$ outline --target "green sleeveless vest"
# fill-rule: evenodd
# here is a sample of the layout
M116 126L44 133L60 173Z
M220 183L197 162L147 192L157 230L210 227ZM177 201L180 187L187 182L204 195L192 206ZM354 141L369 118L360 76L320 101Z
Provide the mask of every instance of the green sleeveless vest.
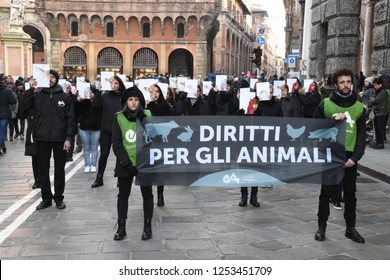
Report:
M346 133L345 138L345 151L353 152L355 147L357 134L357 127L356 122L362 114L364 108L362 102L356 101L353 106L347 107L341 107L337 105L332 101L328 98L324 98L324 112L326 118L330 118L339 113L347 113Z
M116 115L116 116L121 132L123 141L123 145L134 167L135 165L136 167L136 122L131 122L127 120L123 113L120 113ZM144 110L145 115L149 117L151 116L151 112L148 110Z

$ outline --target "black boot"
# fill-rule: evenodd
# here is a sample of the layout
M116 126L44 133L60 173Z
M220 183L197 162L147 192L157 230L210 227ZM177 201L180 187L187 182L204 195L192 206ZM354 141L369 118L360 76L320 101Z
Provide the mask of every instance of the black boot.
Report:
M251 192L250 203L252 205L255 207L260 207L260 205L257 199L257 192Z
M248 193L241 192L241 201L239 202L239 206L241 207L245 207L247 204L248 197Z
M314 239L318 241L323 241L325 239L326 225L320 224L322 225L319 225L317 232L315 234Z
M157 206L160 207L164 206L165 205L164 203L164 199L163 192L162 190L158 190L157 194L158 194L157 202Z
M114 240L123 240L126 235L126 219L118 219L118 228L114 236Z
M104 185L103 182L103 174L99 174L98 172L95 182L92 184L91 188L96 188Z
M145 218L144 223L144 227L141 239L143 240L147 240L152 238L152 227L151 222L153 221L149 218Z
M345 235L348 238L358 243L365 243L365 241L363 237L359 234L355 228L356 227L351 226L347 226L346 232Z

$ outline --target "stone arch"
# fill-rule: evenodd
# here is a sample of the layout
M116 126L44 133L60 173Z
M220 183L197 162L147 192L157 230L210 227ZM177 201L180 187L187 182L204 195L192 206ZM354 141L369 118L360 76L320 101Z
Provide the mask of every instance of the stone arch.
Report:
M123 72L123 57L120 51L117 49L113 47L106 47L101 50L98 54L97 61L97 71L99 75L102 71L111 71L115 73L115 74L119 74Z
M42 62L45 58L44 49L45 51L45 39L43 35L43 34L39 28L33 25L28 24L23 26L23 31L28 34L29 34L31 38L35 40L35 41L32 46L32 50L33 64L38 64Z
M133 60L133 77L138 77L142 75L152 74L153 75L158 74L158 56L156 52L152 49L150 48L142 48L138 50L134 53Z
M187 50L182 48L178 48L178 49L173 50L170 54L168 58L168 69L169 73L171 73L175 75L182 75L188 77L193 77L194 73L193 71L194 63L194 58L192 54L192 53Z
M76 46L72 46L65 50L64 55L64 59L63 72L65 76L65 77L80 76L87 73L87 56L85 52L82 48Z

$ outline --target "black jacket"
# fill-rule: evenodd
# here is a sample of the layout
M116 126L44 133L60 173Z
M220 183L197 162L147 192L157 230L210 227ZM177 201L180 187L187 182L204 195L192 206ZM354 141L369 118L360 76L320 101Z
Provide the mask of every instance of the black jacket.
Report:
M101 131L105 132L112 133L112 127L115 114L121 110L122 108L121 102L121 98L123 94L124 93L120 92L109 91L109 92L102 94L101 99L102 97L103 112L101 126Z
M254 115L259 116L268 116L283 117L283 111L281 106L281 102L274 97L271 98L273 99L266 101L260 101L258 107L254 113Z
M321 96L318 92L314 90L314 91L310 93L308 92L299 96L301 103L303 107L303 114L305 118L312 118L317 107L321 101L322 100Z
M354 151L350 157L355 163L362 158L364 154L366 141L366 122L365 115L366 117L365 108L360 117L356 122L357 128L357 137ZM353 93L349 96L345 98L340 97L335 90L329 97L335 104L339 106L344 108L349 107L355 104L358 100L357 94ZM313 117L316 118L321 118L325 119L324 105L324 101L321 101L316 110Z
M10 104L11 105L16 104L17 101L11 90L7 86L3 85L0 85L0 119L7 119L11 118Z
M76 111L79 116L80 123L79 127L83 130L101 130L101 123L103 114L102 99L100 94L96 94L92 101L89 99L84 99L76 103Z
M23 116L27 116L33 110L34 125L33 128L33 136L35 141L59 142L63 142L66 140L71 141L74 137L74 110L71 98L68 94L64 92L61 86L57 85L55 87L49 88L42 88L38 93L26 95L25 103L23 109Z
M210 115L210 112L209 107L206 101L201 98L197 98L195 102L193 104L191 99L189 98L188 98L184 100L180 100L176 103L175 112L178 115Z

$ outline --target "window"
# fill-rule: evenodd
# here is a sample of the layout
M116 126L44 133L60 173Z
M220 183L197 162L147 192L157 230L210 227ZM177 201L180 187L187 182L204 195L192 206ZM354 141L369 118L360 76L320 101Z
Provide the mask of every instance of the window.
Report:
M112 22L108 22L106 28L106 33L107 37L114 37L114 29L113 24Z
M143 26L143 37L145 38L149 38L150 36L150 24L148 23L144 23Z
M183 23L179 23L177 26L177 38L184 38L184 25Z
M77 21L73 21L71 24L71 36L78 36L78 23Z

